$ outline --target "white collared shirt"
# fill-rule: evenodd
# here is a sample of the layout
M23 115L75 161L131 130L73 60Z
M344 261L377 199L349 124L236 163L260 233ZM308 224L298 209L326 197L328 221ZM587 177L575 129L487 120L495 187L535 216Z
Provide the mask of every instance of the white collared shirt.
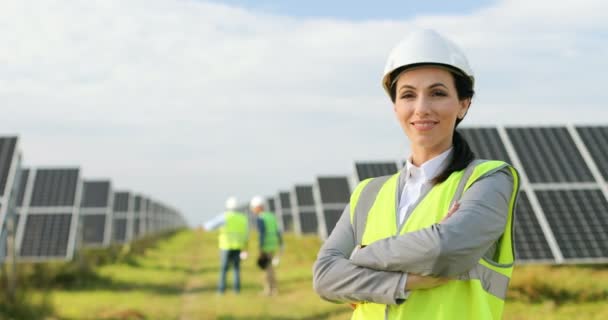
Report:
M432 186L431 182L433 178L439 175L444 168L448 165L449 156L453 148L451 146L449 149L437 156L417 167L411 163L411 158L406 162L405 179L405 184L401 193L398 207L399 217L399 225L402 225L405 219L411 212L421 196L426 194Z

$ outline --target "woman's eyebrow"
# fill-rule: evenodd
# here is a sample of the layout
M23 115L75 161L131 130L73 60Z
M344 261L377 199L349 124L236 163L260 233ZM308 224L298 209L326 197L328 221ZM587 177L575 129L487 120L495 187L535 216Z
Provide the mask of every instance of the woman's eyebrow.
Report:
M405 84L403 85L399 88L399 92L400 91L405 88L406 89L411 89L415 90L416 88L416 87L409 85Z
M447 89L447 86L442 83L438 82L439 83L435 83L429 86L429 88L434 88L439 86L443 87Z

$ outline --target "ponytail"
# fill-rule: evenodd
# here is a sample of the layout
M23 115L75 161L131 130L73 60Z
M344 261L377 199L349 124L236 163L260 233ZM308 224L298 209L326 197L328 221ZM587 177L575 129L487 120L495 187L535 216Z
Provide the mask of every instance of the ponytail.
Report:
M454 130L453 139L453 150L450 162L448 166L437 176L432 180L432 184L435 185L443 182L454 172L458 171L463 170L472 162L475 157L475 155L469 146L467 142L457 130Z

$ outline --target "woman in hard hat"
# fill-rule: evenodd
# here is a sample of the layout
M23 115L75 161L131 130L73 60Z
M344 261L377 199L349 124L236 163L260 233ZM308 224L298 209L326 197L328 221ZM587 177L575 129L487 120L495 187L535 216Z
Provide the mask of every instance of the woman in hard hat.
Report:
M507 287L511 276L514 257L512 231L513 214L519 185L517 173L513 167L501 161L477 160L463 137L455 129L468 112L474 92L475 79L465 56L454 43L434 31L413 31L395 47L388 58L382 83L393 104L395 116L410 142L411 154L404 168L395 175L369 179L361 182L352 193L350 202L328 239L321 248L314 266L314 288L321 297L330 301L350 303L354 308L352 319L501 319Z

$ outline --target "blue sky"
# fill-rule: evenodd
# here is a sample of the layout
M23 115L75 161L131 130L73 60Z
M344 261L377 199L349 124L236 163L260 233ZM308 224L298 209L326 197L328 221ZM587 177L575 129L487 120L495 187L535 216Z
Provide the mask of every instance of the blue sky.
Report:
M225 198L235 194L243 203L256 194L267 196L301 183L310 183L319 175L351 175L354 160L404 159L409 153L408 143L392 113L392 108L380 85L385 60L391 48L412 28L433 28L459 44L467 54L476 76L476 96L463 126L578 124L606 124L608 93L602 84L608 83L607 1L601 0L560 1L548 0L508 0L486 3L448 1L438 2L385 2L381 7L375 2L292 1L269 6L268 2L209 2L198 0L87 0L46 2L22 0L0 2L0 44L0 99L4 115L0 134L19 134L26 166L80 165L85 178L110 178L117 189L126 189L158 198L181 210L192 225L197 225L222 211Z
M365 20L388 19L401 20L420 15L430 14L434 15L467 13L491 3L490 1L472 1L468 0L456 1L383 1L355 0L347 1L343 0L335 1L312 0L306 1L291 0L287 1L252 0L215 0L214 2L246 8L255 11L302 18L332 18L350 20Z

